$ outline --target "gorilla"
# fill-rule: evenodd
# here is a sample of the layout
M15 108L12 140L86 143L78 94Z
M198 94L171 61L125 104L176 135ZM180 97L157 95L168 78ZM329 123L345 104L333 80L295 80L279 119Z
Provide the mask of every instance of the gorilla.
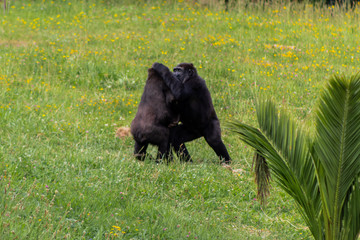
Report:
M231 163L231 159L225 146L221 138L221 132L219 120L214 109L210 93L204 80L197 74L197 70L192 63L181 63L175 67L173 72L170 71L168 67L160 63L154 63L152 67L161 76L165 83L170 89L175 98L178 102L177 108L179 112L181 124L174 127L171 132L170 138L170 142L179 156L182 156L187 161L192 161L184 143L202 137L204 137L206 141L215 152L220 159L222 163L229 164Z
M135 141L134 153L136 158L143 161L145 158L148 144L152 144L158 146L157 160L170 157L169 153L170 145L169 140L171 128L179 122L179 115L176 111L176 101L170 90L165 84L162 78L154 69L150 68L148 71L148 76L136 115L131 124L131 133Z

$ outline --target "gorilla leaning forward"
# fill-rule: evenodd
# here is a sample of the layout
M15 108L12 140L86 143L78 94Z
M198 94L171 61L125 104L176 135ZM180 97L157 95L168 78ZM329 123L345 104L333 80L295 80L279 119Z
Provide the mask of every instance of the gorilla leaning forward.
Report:
M135 153L141 160L146 152L146 148L149 143L159 147L159 152L158 157L171 158L170 147L173 147L180 159L186 161L191 161L191 157L184 143L198 138L203 137L220 159L221 163L230 164L231 159L225 146L221 138L221 133L220 124L214 109L210 93L204 80L197 74L197 70L192 63L182 63L176 66L172 72L164 65L160 63L154 63L151 69L149 69L149 75L139 106L137 114L131 125L131 130L135 140ZM150 72L156 72L156 84L150 82ZM159 126L162 130L160 132L156 130ZM155 111L154 106L157 108Z

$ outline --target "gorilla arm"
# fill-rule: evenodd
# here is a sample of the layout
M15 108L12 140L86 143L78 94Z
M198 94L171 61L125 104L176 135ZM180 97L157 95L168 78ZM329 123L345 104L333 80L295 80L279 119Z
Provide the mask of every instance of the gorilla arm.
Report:
M152 67L156 71L158 72L164 81L165 83L170 89L176 100L181 100L185 97L184 90L184 86L173 74L169 69L169 68L164 65L160 63L154 63Z

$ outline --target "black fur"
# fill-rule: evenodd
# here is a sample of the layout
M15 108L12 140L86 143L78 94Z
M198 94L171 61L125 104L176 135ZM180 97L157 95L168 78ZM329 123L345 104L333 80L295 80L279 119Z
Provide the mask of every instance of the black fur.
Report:
M158 152L157 159L169 157L169 147L170 127L178 124L179 116L175 111L176 101L170 90L165 84L161 77L154 69L150 68L148 71L148 76L136 115L131 124L131 132L135 141L135 146L134 155L140 160L144 160L148 144L152 144L158 146Z
M190 63L182 63L175 67L173 74L165 65L158 63L154 63L153 67L161 76L166 84L170 89L176 100L178 100L178 107L180 115L180 120L182 124L177 125L172 131L170 138L171 143L178 154L183 154L186 160L190 160L189 154L183 143L196 139L203 136L207 142L220 158L222 162L227 164L231 163L231 159L225 146L221 138L221 133L220 124L214 109L210 93L204 80L199 76L198 76L196 68Z

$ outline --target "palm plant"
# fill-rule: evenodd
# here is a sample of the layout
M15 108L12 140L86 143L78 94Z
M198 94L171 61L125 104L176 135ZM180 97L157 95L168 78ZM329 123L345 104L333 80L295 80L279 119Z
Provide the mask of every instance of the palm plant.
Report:
M319 105L315 115L315 132L312 136L300 125L291 119L283 112L279 112L271 101L261 101L256 103L256 110L259 128L255 128L238 121L231 122L228 126L231 130L239 134L243 141L255 149L254 165L259 198L264 201L268 192L270 172L280 187L294 199L301 214L315 239L338 240L358 239L360 230L360 74L348 78L337 76L331 78L327 87L320 98Z

